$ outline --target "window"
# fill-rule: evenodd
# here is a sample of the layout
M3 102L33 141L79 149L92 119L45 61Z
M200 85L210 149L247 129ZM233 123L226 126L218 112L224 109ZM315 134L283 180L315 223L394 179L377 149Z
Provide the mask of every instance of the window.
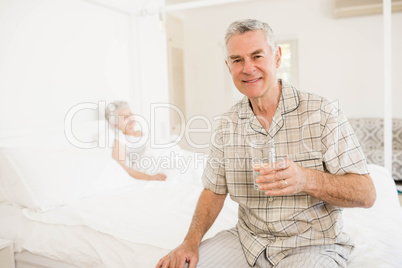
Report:
M277 72L277 76L287 82L288 82L297 88L299 86L298 82L298 68L297 45L297 40L283 40L278 42L278 44L282 50L282 56L281 65Z

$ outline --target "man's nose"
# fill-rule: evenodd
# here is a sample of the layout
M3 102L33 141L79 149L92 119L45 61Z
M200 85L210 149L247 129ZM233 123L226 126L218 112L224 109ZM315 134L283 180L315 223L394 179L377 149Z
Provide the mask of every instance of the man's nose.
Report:
M252 74L255 69L254 63L250 60L245 59L247 60L244 61L243 72L243 73L248 74Z

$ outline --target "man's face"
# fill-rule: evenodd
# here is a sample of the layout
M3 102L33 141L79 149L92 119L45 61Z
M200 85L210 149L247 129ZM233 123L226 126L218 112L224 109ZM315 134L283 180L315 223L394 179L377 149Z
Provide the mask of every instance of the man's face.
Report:
M270 47L268 46L264 32L261 29L256 31L249 31L243 34L234 35L229 38L227 45L228 58L226 63L232 76L233 82L239 91L250 98L258 98L264 96L272 87L277 85L276 71L280 64L281 51L279 47L274 55L273 55Z

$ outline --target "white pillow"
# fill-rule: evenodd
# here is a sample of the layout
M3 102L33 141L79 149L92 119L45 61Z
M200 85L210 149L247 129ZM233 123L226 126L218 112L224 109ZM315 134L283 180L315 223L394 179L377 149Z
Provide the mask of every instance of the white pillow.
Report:
M111 153L111 149L90 149L68 148L29 148L15 147L13 148L0 148L0 187L1 194L8 202L34 210L47 210L62 205L70 204L78 201L84 198L107 193L132 185L133 180L116 161L112 159Z
M385 167L374 164L369 164L368 167L369 172L375 186L376 190L377 198L374 207L378 207L384 210L400 209L400 205L397 192L395 181L391 175Z

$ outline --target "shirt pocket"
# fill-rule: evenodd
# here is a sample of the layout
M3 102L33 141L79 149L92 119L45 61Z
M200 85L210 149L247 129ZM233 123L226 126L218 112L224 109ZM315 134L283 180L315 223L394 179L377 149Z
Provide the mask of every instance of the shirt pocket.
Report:
M288 157L291 160L300 166L304 168L314 169L315 170L324 171L323 156L321 152L319 151L309 151L311 152L307 152L296 154L294 154Z
M323 157L322 153L319 151L309 151L311 152L306 152L295 154L288 158L301 167L320 171L324 172L324 168ZM291 199L285 200L285 204L289 203L289 207L293 207L293 210L289 210L289 216L293 217L304 210L323 202L305 193L299 193L294 195L293 195Z

